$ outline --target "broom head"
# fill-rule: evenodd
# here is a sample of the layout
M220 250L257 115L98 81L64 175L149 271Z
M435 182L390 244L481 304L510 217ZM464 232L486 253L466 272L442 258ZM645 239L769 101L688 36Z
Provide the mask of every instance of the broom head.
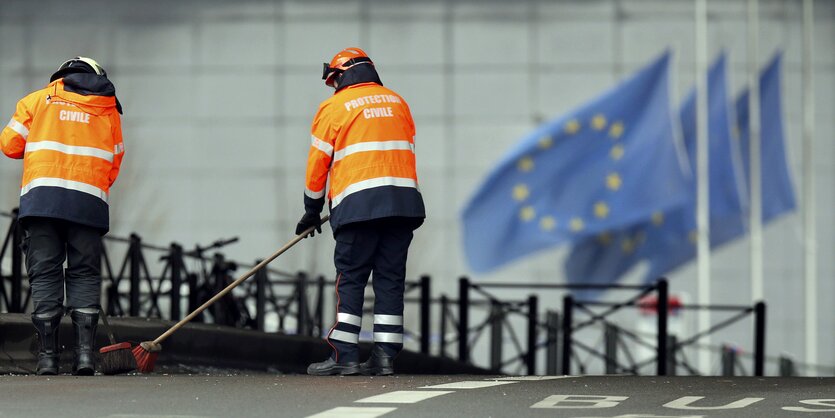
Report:
M99 351L101 355L101 360L100 364L102 373L106 375L111 375L125 373L135 370L138 367L135 359L131 352L131 343L125 342L102 347Z
M132 350L132 354L135 359L138 371L142 373L149 373L153 371L155 362L158 355L162 348L160 344L155 343L152 341L147 341L141 343Z

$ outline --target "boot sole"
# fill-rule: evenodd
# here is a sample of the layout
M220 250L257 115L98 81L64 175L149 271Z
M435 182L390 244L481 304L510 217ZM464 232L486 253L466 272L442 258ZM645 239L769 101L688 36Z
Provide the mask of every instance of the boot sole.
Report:
M95 370L92 368L81 368L74 371L73 374L77 376L92 376L95 374Z
M308 375L319 376L345 375L356 375L360 374L359 366L353 366L351 367L335 367L330 369L317 371L312 371L308 370Z
M363 375L370 376L368 375L375 376L386 376L395 374L392 368L371 368L369 369L361 369L360 372Z
M47 376L58 375L58 370L56 369L46 369L44 370L39 370L36 372L38 376L39 375Z

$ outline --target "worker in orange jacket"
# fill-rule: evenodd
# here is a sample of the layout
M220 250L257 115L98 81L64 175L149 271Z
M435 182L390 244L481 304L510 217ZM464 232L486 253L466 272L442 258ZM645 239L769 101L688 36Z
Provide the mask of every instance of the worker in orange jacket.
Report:
M53 375L59 372L59 325L64 312L64 290L66 286L66 300L75 329L77 344L73 373L79 375L93 375L95 370L93 346L98 319L101 287L101 238L109 229L108 193L117 177L124 153L120 119L121 107L105 71L94 59L77 57L63 63L51 77L47 86L28 95L18 102L15 113L0 135L0 145L4 154L13 159L23 159L23 173L20 197L19 218L24 231L23 247L34 307L31 318L38 334L40 346L37 369L38 374ZM66 272L62 267L67 260Z
M403 344L403 298L408 250L415 229L421 225L426 214L416 175L414 138L415 127L408 105L400 95L383 86L371 59L360 48L347 48L334 56L330 63L324 63L323 77L325 84L335 89L335 94L321 103L312 124L304 200L305 212L296 229L297 235L314 226L319 233L326 192L329 202L330 221L336 242L335 252L337 307L337 321L326 336L333 353L326 361L310 365L307 372L312 375L355 374L359 373L380 375L393 374L393 361ZM359 364L357 343L361 326L365 285L373 271L374 309L374 347L369 361ZM325 190L329 178L330 188Z

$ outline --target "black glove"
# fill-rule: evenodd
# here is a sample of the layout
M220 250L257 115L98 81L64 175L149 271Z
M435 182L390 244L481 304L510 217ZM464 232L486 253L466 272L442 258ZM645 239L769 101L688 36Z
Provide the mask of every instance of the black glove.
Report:
M315 235L315 231L316 232L322 233L321 226L321 221L320 214L311 212L306 212L298 223L295 232L297 236L303 233L308 229L315 226L315 229L307 236L311 237Z

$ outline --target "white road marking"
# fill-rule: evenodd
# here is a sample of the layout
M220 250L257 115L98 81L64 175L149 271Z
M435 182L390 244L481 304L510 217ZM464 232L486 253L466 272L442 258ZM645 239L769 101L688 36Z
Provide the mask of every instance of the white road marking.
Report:
M401 403L405 404L418 402L435 397L455 392L451 391L411 391L405 390L403 391L395 391L369 397L355 401L358 403Z
M498 381L494 380L492 381L464 381L420 387L420 389L477 389L510 384L518 383L514 381Z
M375 418L396 410L394 407L338 407L313 415L306 417L308 418Z
M486 379L484 380L507 381L544 381L549 380L571 378L575 378L579 376L510 376L508 377L497 378L491 379Z

